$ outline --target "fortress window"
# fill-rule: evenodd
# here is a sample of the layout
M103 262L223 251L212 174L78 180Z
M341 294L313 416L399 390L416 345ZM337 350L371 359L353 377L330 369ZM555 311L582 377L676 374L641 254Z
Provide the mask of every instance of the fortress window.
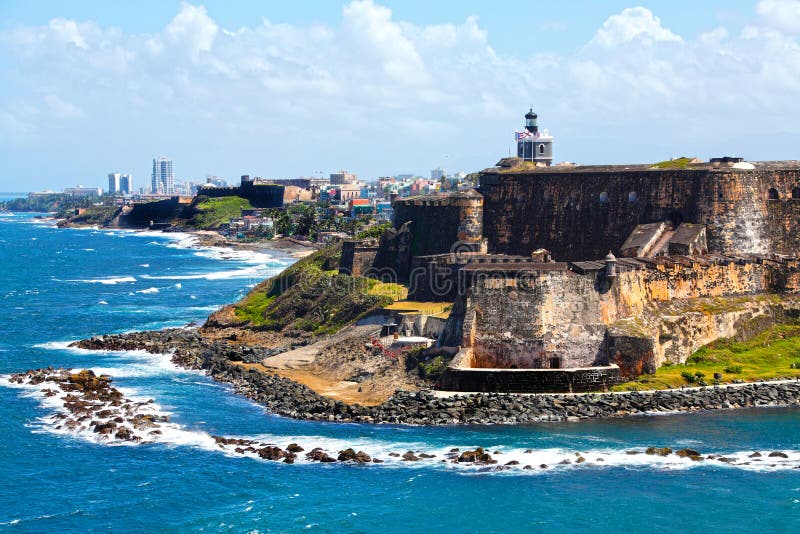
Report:
M636 202L638 196L636 192L630 192L628 195L628 201L631 202Z
M770 188L768 194L768 199L771 200L779 200L779 195L778 191L774 188Z
M538 148L540 156L541 155L543 155L545 151L545 146L542 144L540 144Z
M602 203L607 203L609 198L609 196L607 192L601 192L599 196L599 201Z
M794 199L800 199L800 187L796 187L792 189L791 198Z

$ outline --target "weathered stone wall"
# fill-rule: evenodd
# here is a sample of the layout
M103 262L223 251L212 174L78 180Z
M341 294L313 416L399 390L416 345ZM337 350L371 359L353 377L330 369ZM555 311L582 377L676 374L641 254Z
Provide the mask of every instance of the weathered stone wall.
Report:
M347 240L342 243L342 250L339 268L340 274L348 274L356 276L361 276L369 274L372 270L379 247L375 245L364 244L357 241Z
M411 247L411 255L416 256L439 254L453 251L460 246L479 246L483 235L483 196L473 190L467 192L444 196L427 196L396 200L394 207L394 228L399 229L408 222L413 222L413 239Z
M485 277L476 276L467 294L462 346L473 348L471 367L494 368L554 368L582 367L605 364L607 359L603 347L606 326L603 301L610 297L598 290L594 277L578 275L566 269L563 263L563 268L559 271L494 273Z
M800 252L800 200L791 198L792 190L800 185L800 168L772 169L767 165L758 170L725 169L669 170L613 167L564 170L547 169L530 172L485 172L481 178L481 191L485 194L483 225L490 252L525 255L538 248L550 249L557 260L571 261L601 257L610 249L616 253L637 224L665 221L707 224L709 251L721 253L749 252L760 253L774 252L793 255ZM769 201L770 189L775 189L780 199Z
M798 265L796 259L781 263L733 261L729 259L685 258L683 263L664 258L640 268L622 268L615 279L607 278L604 270L580 274L569 269L514 270L510 264L505 272L476 273L466 294L461 346L470 348L469 368L524 368L585 367L618 363L625 376L651 372L665 361L682 362L699 347L721 337L731 337L741 330L742 324L773 313L776 297L763 296L768 290L793 293L798 291Z

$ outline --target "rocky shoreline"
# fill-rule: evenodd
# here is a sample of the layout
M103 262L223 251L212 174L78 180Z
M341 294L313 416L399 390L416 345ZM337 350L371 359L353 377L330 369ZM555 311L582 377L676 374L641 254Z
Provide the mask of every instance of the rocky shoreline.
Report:
M65 431L92 436L95 441L111 444L132 444L155 443L167 438L166 433L185 430L180 425L170 422L169 416L159 412L152 400L133 400L111 385L114 379L85 369L79 371L47 368L12 374L7 377L11 384L35 388L47 399L55 399L56 413L48 418L55 431ZM221 436L206 434L207 445L230 454L289 464L298 462L309 463L381 464L385 462L438 462L476 468L480 471L541 470L565 466L576 467L605 465L606 458L585 453L563 451L549 458L551 463L538 463L532 448L510 460L497 459L505 453L501 450L490 451L481 447L464 450L457 448L431 453L420 450L383 451L387 459L378 458L350 447L331 453L318 446L308 451L300 444L293 442L284 447L259 439ZM652 457L671 458L675 461L687 463L714 461L734 466L787 467L799 469L797 454L792 451L792 456L783 451L773 451L725 454L703 454L694 449L685 448L674 451L670 448L650 446L643 451L636 449L623 451L626 456L646 455Z
M608 418L645 414L669 413L764 406L800 406L800 381L781 381L645 392L570 394L539 394L535 395L487 393L442 395L432 391L398 391L384 403L376 406L351 405L319 395L307 387L292 380L246 367L242 363L259 363L266 357L287 349L266 349L204 339L196 329L170 329L160 331L142 332L96 337L76 342L71 346L91 350L143 350L157 354L170 354L175 364L188 369L202 370L218 381L231 384L236 392L262 405L271 413L292 418L319 421L427 425L479 424L506 424Z

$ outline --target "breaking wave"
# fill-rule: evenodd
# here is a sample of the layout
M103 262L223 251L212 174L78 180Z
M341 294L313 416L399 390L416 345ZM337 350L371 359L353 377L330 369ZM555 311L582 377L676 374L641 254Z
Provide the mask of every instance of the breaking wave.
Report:
M137 282L137 279L132 276L121 276L119 277L107 277L88 279L81 279L59 280L53 279L56 281L60 281L76 283L96 283L106 285L113 285L123 283L132 283Z

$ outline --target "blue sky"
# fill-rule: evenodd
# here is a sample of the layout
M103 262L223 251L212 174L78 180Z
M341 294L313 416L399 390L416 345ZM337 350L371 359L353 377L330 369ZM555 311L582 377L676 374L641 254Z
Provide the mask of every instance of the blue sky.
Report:
M444 2L356 0L349 2L205 2L141 1L136 3L3 0L0 9L0 190L26 190L75 184L102 185L108 171L132 172L139 185L147 183L152 157L172 156L178 178L200 180L210 173L231 179L245 173L270 177L293 177L346 168L368 178L407 172L426 174L435 166L470 172L488 166L507 154L526 108L532 104L555 139L555 159L587 163L648 162L680 155L740 155L750 159L799 159L800 121L800 0L627 2L619 1Z

